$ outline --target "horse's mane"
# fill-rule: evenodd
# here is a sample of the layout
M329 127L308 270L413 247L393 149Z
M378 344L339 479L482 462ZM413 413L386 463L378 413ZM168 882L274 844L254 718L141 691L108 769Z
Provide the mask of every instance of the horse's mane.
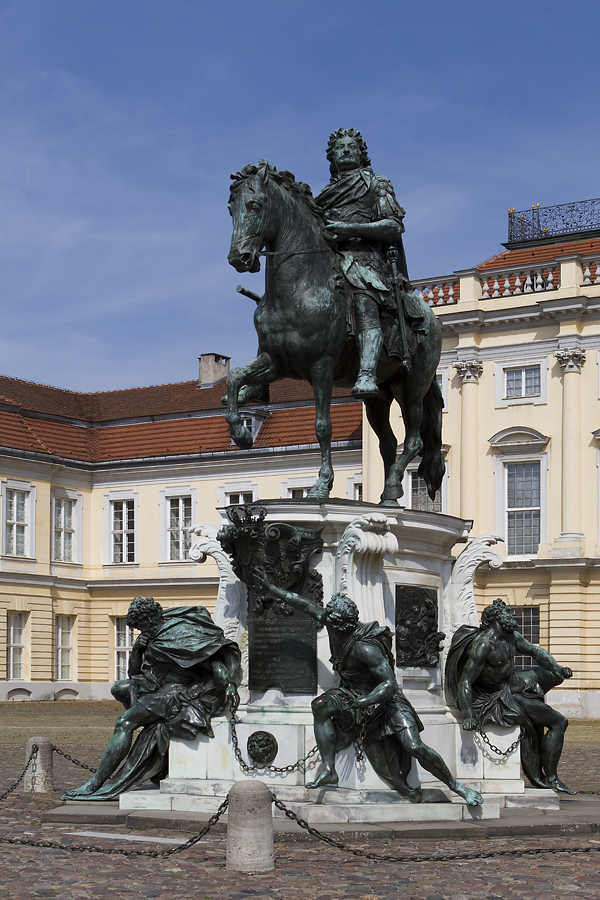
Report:
M267 160L259 160L258 165L250 164L245 166L238 172L231 175L232 183L230 191L231 195L244 183L254 176L259 175L265 179L269 178L300 200L317 221L324 233L325 239L330 243L334 243L335 239L325 230L327 223L324 211L317 205L310 186L304 182L296 181L294 174L286 170L277 170L275 166L270 165Z

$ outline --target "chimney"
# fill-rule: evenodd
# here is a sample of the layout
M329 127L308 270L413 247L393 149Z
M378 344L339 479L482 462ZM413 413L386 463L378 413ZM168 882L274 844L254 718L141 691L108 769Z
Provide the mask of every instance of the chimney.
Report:
M199 381L201 386L209 386L227 377L230 370L230 357L225 356L213 353L204 353L199 358Z

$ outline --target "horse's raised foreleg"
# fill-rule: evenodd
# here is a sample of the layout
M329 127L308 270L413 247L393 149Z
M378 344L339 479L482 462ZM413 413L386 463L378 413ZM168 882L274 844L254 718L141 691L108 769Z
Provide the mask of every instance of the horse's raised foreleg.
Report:
M319 472L319 477L308 493L308 497L314 499L328 499L333 483L334 476L331 458L331 445L332 429L330 409L333 381L333 365L328 361L322 361L311 370L311 374L316 410L315 431L321 452L321 466Z
M379 439L379 447L384 466L384 473L385 481L389 477L392 465L396 462L397 444L397 439L390 425L389 416L392 398L380 396L376 398L370 398L365 401L365 405L368 422Z
M233 369L227 379L227 408L226 419L232 439L240 449L250 449L253 444L253 437L250 431L243 425L239 410L239 393L241 388L246 385L262 385L274 382L280 375L268 353L262 353L246 366Z
M380 502L384 505L396 505L397 499L403 495L402 482L406 468L410 462L422 452L423 444L420 432L420 428L423 411L423 405L421 396L413 397L409 400L405 397L409 393L405 386L394 391L396 398L400 404L405 428L405 437L402 452L396 461L391 467L390 472L386 479Z

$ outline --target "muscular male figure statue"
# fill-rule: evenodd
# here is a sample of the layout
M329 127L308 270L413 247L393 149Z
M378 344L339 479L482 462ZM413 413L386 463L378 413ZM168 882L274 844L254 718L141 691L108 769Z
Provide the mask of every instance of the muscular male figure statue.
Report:
M321 756L323 770L315 781L305 786L310 789L338 783L335 761L336 752L347 747L358 738L362 739L367 757L378 775L402 795L415 802L422 800L422 788L412 788L406 783L413 756L428 771L473 806L483 803L482 795L456 781L438 753L422 741L419 732L424 729L416 712L398 686L394 672L390 630L374 622L363 624L358 621L358 609L352 600L343 594L336 594L325 608L297 594L273 586L262 571L258 573L262 588L310 616L327 627L334 666L340 677L341 687L328 690L312 702L315 735Z
M481 627L461 626L454 635L446 663L446 683L448 692L465 716L463 729L473 730L488 723L510 727L521 725L524 730L521 746L521 761L526 775L533 786L573 793L558 777L557 769L569 720L545 703L544 694L573 675L571 668L561 666L544 648L527 641L517 630L519 624L510 609L500 598L482 611ZM515 652L533 657L539 665L520 672L515 672Z

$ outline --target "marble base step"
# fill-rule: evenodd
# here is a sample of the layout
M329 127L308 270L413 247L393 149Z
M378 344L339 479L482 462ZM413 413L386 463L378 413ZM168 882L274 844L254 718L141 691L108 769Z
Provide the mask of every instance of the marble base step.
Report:
M382 799L378 802L373 802L374 798L363 797L358 803L355 797L347 796L358 793L351 791L324 791L326 802L310 802L304 797L291 798L283 796L283 792L280 788L276 794L290 809L307 822L316 824L354 822L358 823L399 822L474 821L500 818L500 801L496 798L487 798L483 807L470 807L458 797L451 800L438 790L427 791L435 798L433 802L424 802L417 804L401 800ZM218 795L178 794L155 790L138 790L122 795L120 799L121 811L147 809L194 812L211 814L215 812L228 792ZM322 793L298 789L295 793L302 794ZM275 818L284 817L283 813L274 808Z

